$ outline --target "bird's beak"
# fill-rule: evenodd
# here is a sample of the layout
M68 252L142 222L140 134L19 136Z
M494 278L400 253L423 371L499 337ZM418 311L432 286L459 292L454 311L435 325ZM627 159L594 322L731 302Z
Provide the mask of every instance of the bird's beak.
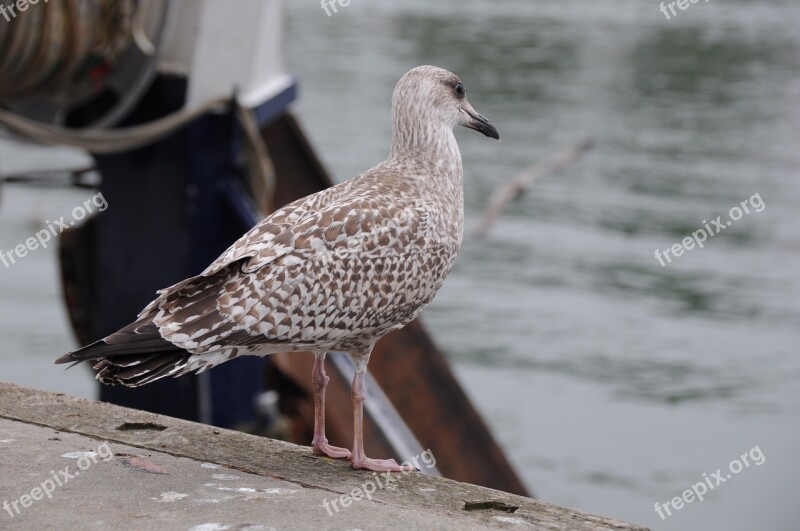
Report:
M480 132L486 136L492 138L499 140L499 133L494 125L485 117L479 113L465 100L466 106L460 110L465 116L465 120L460 124L466 127Z

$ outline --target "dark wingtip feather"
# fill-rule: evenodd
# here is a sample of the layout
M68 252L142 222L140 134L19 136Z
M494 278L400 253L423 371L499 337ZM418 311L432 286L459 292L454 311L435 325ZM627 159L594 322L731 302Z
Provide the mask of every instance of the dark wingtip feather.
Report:
M70 368L80 363L89 361L94 362L93 368L101 382L107 384L120 384L133 387L145 384L168 375L173 369L186 365L191 354L162 338L157 328L149 319L145 318L131 324L103 339L57 358L54 363L61 364L71 363Z
M54 364L63 364L68 363L74 361L71 357L72 353L68 353L63 355L55 360L54 359ZM74 364L69 367L67 368L69 368L80 362L75 362Z
M55 364L59 364L72 363L71 367L87 360L99 358L103 356L104 347L108 346L104 340L100 340L75 351L70 352L61 356L54 361Z

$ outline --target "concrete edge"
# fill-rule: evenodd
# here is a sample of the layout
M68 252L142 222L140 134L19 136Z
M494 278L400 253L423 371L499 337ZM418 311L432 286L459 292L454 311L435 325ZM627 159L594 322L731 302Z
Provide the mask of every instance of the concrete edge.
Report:
M316 456L307 447L99 402L70 397L63 394L38 391L0 382L0 417L140 448L211 463L246 472L294 482L304 487L324 490L336 495L347 495L354 489L374 480L375 473L353 470L347 462ZM618 520L589 514L525 497L441 478L415 473L391 475L399 489L380 489L372 495L372 502L448 515L463 520L465 528L484 527L498 527L497 515L505 515L519 524L527 523L538 529L569 530L642 530L646 528Z

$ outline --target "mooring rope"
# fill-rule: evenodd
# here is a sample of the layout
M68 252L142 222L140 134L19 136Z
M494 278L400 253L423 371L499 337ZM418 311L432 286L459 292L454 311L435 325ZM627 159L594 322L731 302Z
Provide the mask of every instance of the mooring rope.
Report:
M200 116L224 106L229 102L229 98L219 98L197 107L176 112L158 120L141 125L109 130L79 130L42 124L7 111L0 109L0 123L14 133L41 143L72 146L97 154L105 154L132 150L157 141L166 137Z
M0 109L0 124L20 136L45 144L66 145L82 149L94 154L104 154L124 152L146 146L165 138L204 114L229 108L232 101L228 98L219 98L189 110L185 109L166 116L158 120L142 125L110 130L77 130L41 124ZM266 145L261 137L257 122L252 110L243 106L234 99L237 120L244 138L243 147L247 162L248 186L261 213L266 214L272 212L276 184L274 167Z

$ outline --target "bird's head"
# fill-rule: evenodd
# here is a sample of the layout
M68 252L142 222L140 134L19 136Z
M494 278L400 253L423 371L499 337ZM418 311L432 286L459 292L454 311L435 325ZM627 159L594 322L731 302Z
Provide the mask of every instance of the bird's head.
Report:
M491 138L499 139L499 133L492 123L474 109L467 99L465 86L456 75L444 69L433 66L420 66L409 71L398 82L393 93L392 108L394 135L394 142L412 146L428 139L429 133L442 128L451 130L458 125L476 130Z

